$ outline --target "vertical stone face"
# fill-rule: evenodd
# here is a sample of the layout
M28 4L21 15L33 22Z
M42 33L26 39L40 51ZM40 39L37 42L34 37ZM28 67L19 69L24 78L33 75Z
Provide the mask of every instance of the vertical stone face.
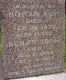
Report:
M3 14L5 18L3 21L3 28L2 26L3 32L3 43L4 47L3 64L5 76L5 78L15 78L24 77L35 76L47 74L58 72L62 72L63 70L63 57L64 47L63 49L64 43L64 3L65 5L64 1L60 0L5 0L3 1L4 7Z

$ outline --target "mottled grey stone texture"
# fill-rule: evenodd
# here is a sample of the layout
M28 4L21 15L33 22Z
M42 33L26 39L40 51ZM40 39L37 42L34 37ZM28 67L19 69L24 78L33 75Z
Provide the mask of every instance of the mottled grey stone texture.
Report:
M3 27L2 25L3 33L3 42L4 48L3 63L4 71L5 75L5 78L18 78L23 77L36 76L48 74L52 73L61 72L63 71L63 63L64 41L64 3L65 5L64 0L59 0L4 0L3 2L4 6L3 10L3 14L5 18L3 21Z
M0 80L4 80L4 76L3 67L2 59L0 59Z

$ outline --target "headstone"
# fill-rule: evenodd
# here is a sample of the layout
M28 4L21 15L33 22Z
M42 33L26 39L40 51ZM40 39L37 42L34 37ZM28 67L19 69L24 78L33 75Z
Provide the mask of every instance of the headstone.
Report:
M54 73L61 72L64 70L63 66L64 62L63 64L64 42L64 3L65 5L64 0L3 0L4 8L3 7L3 12L5 19L4 18L2 27L3 31L3 44L4 48L3 63L4 70L5 76L5 78L16 78L37 76L42 75Z

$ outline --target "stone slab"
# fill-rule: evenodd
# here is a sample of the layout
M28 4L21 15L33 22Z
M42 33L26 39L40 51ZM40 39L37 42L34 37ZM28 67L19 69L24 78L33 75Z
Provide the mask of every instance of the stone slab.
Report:
M5 78L14 78L27 77L43 75L48 74L60 72L63 72L64 70L64 66L63 68L64 62L63 64L64 54L64 20L64 3L65 5L64 0L59 0L3 0L4 7L2 12L5 18L3 21L2 29L3 31L3 43L4 47L3 64L5 76Z
M13 80L66 80L66 73L59 73L57 74L47 75L36 77L25 78L15 79L10 79Z

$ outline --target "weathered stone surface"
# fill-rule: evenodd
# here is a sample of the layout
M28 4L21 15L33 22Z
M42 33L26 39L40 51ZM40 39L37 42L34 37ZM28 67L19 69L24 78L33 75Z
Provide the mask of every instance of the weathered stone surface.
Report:
M3 64L4 68L5 78L15 78L24 77L35 76L47 74L58 72L64 71L63 70L63 55L64 49L63 51L64 41L64 0L62 3L62 0L5 0L3 1L4 5L4 8L3 13L5 17L5 19L3 21L3 41L4 49Z
M1 58L0 61L0 80L4 80L4 76L3 67L3 63Z

